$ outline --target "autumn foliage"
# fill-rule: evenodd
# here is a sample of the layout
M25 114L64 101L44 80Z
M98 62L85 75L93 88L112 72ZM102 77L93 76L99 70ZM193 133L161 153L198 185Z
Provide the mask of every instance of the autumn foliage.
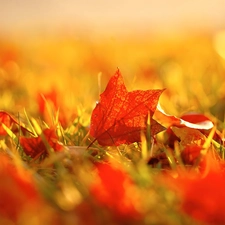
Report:
M101 51L105 53L105 47L100 45L97 51L90 44L80 42L76 45L72 40L62 41L55 43L57 48L46 49L46 45L40 46L46 50L44 55L37 47L34 58L33 51L23 54L12 46L0 53L1 98L0 127L0 224L13 225L39 225L44 224L55 225L101 225L105 224L138 225L160 224L164 225L188 225L192 224L217 225L225 224L224 210L225 167L224 124L220 116L224 109L224 63L208 50L200 54L204 47L197 53L195 40L189 40L190 48L181 43L178 49L165 45L163 51L158 53L159 45L149 51L157 58L147 55L146 43L142 45L143 51L139 51L140 59L124 63L127 56L114 49L102 59ZM129 71L133 73L127 80L124 69L114 71L116 67L111 61L114 53L122 65L132 65ZM92 78L96 68L103 72L97 89L97 78ZM193 55L201 60L197 71ZM187 76L194 70L197 78ZM34 79L29 78L34 73L41 85ZM56 55L58 51L66 51L65 55ZM137 49L130 50L129 55L135 54ZM74 48L79 50L76 54L70 50ZM140 46L143 42L137 42L134 46ZM202 45L207 42L196 42ZM214 72L219 76L213 77ZM194 69L189 67L195 65Z
M100 102L96 106L92 113L90 129L90 134L97 139L99 143L104 146L111 145L129 144L135 142L140 142L141 133L146 131L148 115L150 117L151 123L151 134L154 135L163 130L162 126L152 119L152 115L153 115L156 109L158 102L160 96L163 90L152 90L144 91L140 90L128 92L124 84L122 76L118 69L115 74L110 80L107 86L105 91L100 95Z
M31 171L27 170L20 165L14 165L13 160L7 156L0 153L0 177L1 181L0 190L0 220L1 224L27 224L32 221L32 217L38 224L41 221L45 220L49 222L54 222L53 210L51 210L51 207L46 204L45 200L40 193L36 185ZM44 210L48 211L51 214L46 215L43 211ZM40 216L36 218L33 217L37 214Z
M97 164L96 168L99 179L98 179L92 184L90 189L91 193L94 197L98 203L112 211L112 216L116 218L114 220L130 222L131 223L135 221L137 222L141 220L142 216L141 214L135 206L135 202L140 200L140 194L136 189L135 191L135 186L132 180L128 174L120 168L115 168L109 164ZM131 193L134 192L132 196L128 195L128 193ZM116 179L112 179L113 176Z
M58 138L53 128L46 128L46 129L42 131L44 132L37 137L20 137L20 143L23 148L24 152L29 156L33 158L39 157L40 156L44 156L44 157L50 153L48 151L49 147L53 149L53 151L58 151L62 150L63 146L58 142Z

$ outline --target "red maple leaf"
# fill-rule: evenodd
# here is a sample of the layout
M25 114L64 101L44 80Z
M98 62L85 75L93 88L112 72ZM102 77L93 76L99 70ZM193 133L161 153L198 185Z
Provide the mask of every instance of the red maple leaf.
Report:
M7 133L5 129L3 128L2 124L4 124L7 128L12 129L13 132L18 131L18 129L14 126L12 125L18 125L16 126L20 128L22 132L26 133L26 132L30 133L32 132L28 130L23 124L18 122L12 115L7 112L3 111L0 111L0 135L7 135Z
M39 224L43 223L49 224L53 224L57 225L59 221L56 214L48 203L43 197L37 185L36 174L30 170L24 167L26 165L22 163L17 163L19 159L13 158L13 159L2 153L0 153L0 213L0 224L33 224L33 218L36 217L35 221Z
M43 204L42 198L38 191L37 187L35 185L34 180L30 172L21 167L17 167L13 164L11 159L5 155L0 154L0 177L1 181L0 188L0 221L3 218L8 219L15 222L11 224L18 224L17 220L24 212L24 210L29 210L29 213L36 213L43 208ZM13 187L13 191L9 190Z
M225 217L224 212L225 208L225 204L224 200L225 196L224 190L225 186L225 179L224 173L212 171L206 177L200 178L188 178L190 177L182 178L178 178L176 182L177 186L178 186L182 196L182 200L181 209L190 216L195 219L199 221L204 222L204 224L225 224Z
M44 156L48 155L48 152L46 144L41 136L37 136L39 137L28 137L30 138L24 137L20 137L20 143L25 153L33 158L37 157L41 155L45 155ZM48 143L55 151L59 151L62 149L62 145L59 144L58 139L55 133L55 130L53 129L45 129L43 132L45 138Z
M216 158L213 152L208 152L205 157L201 162L200 173L195 170L181 170L178 168L176 176L171 175L165 173L160 177L160 181L163 181L163 184L175 191L177 196L180 198L180 209L194 219L202 223L199 224L215 225L218 224L225 224L225 216L224 212L225 208L225 201L224 203L225 193L224 191L225 187L225 176L224 165L223 161ZM196 146L189 146L188 150L191 155L195 158L200 150L200 148ZM188 157L184 159L189 161L188 162L192 163L192 159Z
M3 127L2 126L3 123L6 127L11 128L11 127L13 123L13 121L10 115L7 113L3 111L1 111L0 114L0 135L6 135L7 133Z
M163 90L137 90L128 92L126 88L121 74L118 69L115 74L110 80L104 92L100 96L100 102L96 106L92 113L90 129L90 133L101 145L106 146L118 145L126 143L127 144L141 141L140 137L141 132L146 130L146 124L148 116L150 114L151 122L151 134L154 135L159 132L163 130L162 126L157 123L152 117L156 108L160 96Z
M113 215L115 219L122 220L126 220L127 224L130 224L130 221L135 221L141 219L142 216L140 211L137 209L136 204L141 201L140 196L138 191L135 187L135 185L128 173L127 173L121 168L114 167L112 164L106 164L100 163L96 165L98 175L98 178L94 180L94 181L90 188L90 192L95 200L101 205L109 210ZM130 195L128 194L130 190L136 195Z

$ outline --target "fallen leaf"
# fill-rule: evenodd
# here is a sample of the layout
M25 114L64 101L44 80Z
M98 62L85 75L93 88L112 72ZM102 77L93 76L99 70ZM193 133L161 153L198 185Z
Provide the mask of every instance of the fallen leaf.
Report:
M225 213L224 215L225 205L224 200L225 194L224 190L225 186L225 179L224 162L218 159L214 152L209 151L202 160L200 164L200 173L196 170L191 170L187 169L185 170L178 168L175 173L165 173L159 176L159 180L165 185L175 191L180 200L180 210L186 214L202 224L212 225L221 224L225 224ZM198 152L201 150L199 146L191 146L186 153L192 154L193 159L198 157ZM188 163L193 163L192 159L188 157L184 158L190 162ZM190 224L195 224L194 221Z
M92 113L91 119L90 130L90 135L94 137L99 143L104 146L108 146L124 144L128 144L141 141L140 136L141 132L146 131L146 126L148 115L149 113L151 120L151 134L154 135L159 132L163 130L162 126L152 119L152 115L154 114L160 96L163 90L146 90L148 91L138 90L128 92L126 88L121 74L118 69L115 74L110 80L104 92L100 95L100 99Z
M0 135L6 135L7 133L3 127L2 128L2 124L3 124L9 128L11 128L11 127L13 123L13 121L10 115L7 113L3 111L1 111L0 114Z
M3 124L10 129L12 129L12 131L18 131L18 129L12 126L15 125L16 125L24 132L33 133L27 129L23 124L19 122L9 113L4 111L0 111L0 135L7 135L7 133L5 129L3 128L2 124Z
M199 130L190 128L188 127L171 127L171 128L174 133L180 140L180 144L183 146L191 145L193 144L197 144L201 146L203 145L206 139L205 135L202 134Z
M37 187L36 187L34 178L33 178L32 174L29 170L25 170L22 166L16 166L10 158L5 155L0 154L0 177L1 181L0 188L0 221L8 221L10 222L5 224L23 224L32 223L31 218L39 213L39 217L41 215L40 211L44 210L46 202L44 200L42 196L39 192Z
M207 130L211 129L214 125L210 119L203 115L200 116L200 114L189 116L184 116L181 118L167 114L161 107L159 104L158 104L154 114L153 118L161 124L166 127L174 126L183 127L188 127L190 128L203 130Z
M141 214L135 205L140 203L140 194L137 189L128 173L125 172L122 168L118 168L110 164L102 163L96 164L97 176L90 188L90 192L95 200L101 205L106 208L112 213L114 218L121 220L125 220L127 224L129 221L135 221L141 219Z
M192 179L188 177L186 178L178 179L176 182L179 187L182 194L182 201L181 206L182 210L190 216L199 221L201 221L205 224L225 224L225 214L224 216L225 205L224 201L225 195L224 191L225 185L224 173L218 172L210 172L207 176L202 179L198 178Z
M33 158L35 158L41 155L46 156L48 155L48 150L45 142L43 141L41 136L37 136L39 137L20 137L20 143L23 148L24 152L28 155ZM46 140L50 147L52 147L55 151L59 151L61 150L63 146L59 143L54 129L45 129L44 131L43 129L43 134Z
M195 124L199 124L204 123L207 121L211 121L210 118L209 119L206 115L198 113L192 112L193 113L188 113L181 116L181 119L188 122Z
M204 147L194 144L193 145L189 145L185 147L181 153L182 161L183 159L184 164L194 165L196 161L200 155L200 153L203 148Z
M185 114L181 116L181 120L182 119L188 122L198 124L205 123L203 124L209 123L206 121L211 121L210 118L203 114L195 113L187 113L189 114ZM223 143L221 132L220 132L217 128L213 137L213 141L214 140L221 144ZM199 129L201 132L202 133L207 137L209 134L211 130L212 129Z

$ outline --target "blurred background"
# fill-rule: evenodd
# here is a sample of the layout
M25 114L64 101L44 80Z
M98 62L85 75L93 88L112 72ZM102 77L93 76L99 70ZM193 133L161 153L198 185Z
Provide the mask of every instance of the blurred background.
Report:
M44 30L49 30L63 28L74 30L79 29L85 32L90 32L95 34L99 32L108 33L112 35L116 32L128 33L147 32L169 32L180 31L184 32L191 29L196 31L200 30L215 30L224 28L225 24L224 18L225 10L225 0L197 0L199 1L189 0L184 1L174 0L167 1L163 0L141 0L137 1L133 0L117 0L113 1L97 0L87 0L83 1L71 0L47 0L43 1L33 0L20 0L22 1L15 0L5 1L1 0L1 29L8 31L26 29L33 31L37 29Z
M40 106L37 95L44 94L52 98L56 108L63 108L69 115L78 106L90 113L109 79L119 66L129 90L142 89L167 88L161 100L168 113L177 115L189 111L199 111L212 114L223 120L224 114L225 85L224 81L225 73L225 0L219 0L188 0L184 1L172 0L168 1L162 0L153 1L143 0L117 0L113 1L95 0L78 1L74 0L48 0L42 1L32 0L14 0L6 1L0 0L0 76L1 94L0 109L21 111L24 107L33 113L40 111Z

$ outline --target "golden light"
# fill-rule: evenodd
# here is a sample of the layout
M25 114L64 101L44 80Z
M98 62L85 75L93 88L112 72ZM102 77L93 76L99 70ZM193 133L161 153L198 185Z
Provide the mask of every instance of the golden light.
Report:
M225 59L225 30L224 30L222 31L221 31L217 33L216 34L214 38L214 43L213 41L214 47L215 49L218 54L224 59Z

